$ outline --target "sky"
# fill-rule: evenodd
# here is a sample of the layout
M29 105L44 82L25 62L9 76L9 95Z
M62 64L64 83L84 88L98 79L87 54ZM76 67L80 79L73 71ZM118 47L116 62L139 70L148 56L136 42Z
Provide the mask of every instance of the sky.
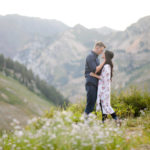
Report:
M77 24L81 24L86 27L89 28L99 28L105 26L118 30L124 30L130 25L138 20L143 17L146 16L150 15L150 0L0 0L0 15L15 14L34 17L39 17L45 19L55 19L61 21L66 24L72 27Z

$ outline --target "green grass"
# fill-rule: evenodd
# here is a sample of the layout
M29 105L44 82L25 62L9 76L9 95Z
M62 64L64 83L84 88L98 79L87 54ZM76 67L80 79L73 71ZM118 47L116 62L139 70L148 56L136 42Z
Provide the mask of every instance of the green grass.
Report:
M113 120L108 119L105 124L102 124L100 120L93 114L91 114L88 123L84 123L82 113L78 122L72 118L76 117L74 110L72 111L70 109L66 110L62 110L54 108L42 116L37 118L33 118L29 123L24 129L20 128L18 123L14 123L14 130L11 132L2 132L0 140L1 149L6 150L16 149L27 150L25 149L32 150L34 149L39 150L45 150L49 149L56 150L92 150L90 149L97 150L129 150L134 149L138 150L142 149L147 150L150 148L150 112L146 111L144 114L139 117L135 118L127 118L122 121L122 127L117 127ZM80 107L78 111L80 112Z
M16 80L10 77L8 77L0 73L0 119L1 123L0 125L0 129L7 128L12 128L10 127L10 123L14 117L19 120L24 124L25 124L25 120L26 120L34 116L38 116L42 114L44 110L46 110L50 108L53 104L49 102L45 99L39 96L32 92L23 85L21 84ZM21 116L22 114L22 118Z

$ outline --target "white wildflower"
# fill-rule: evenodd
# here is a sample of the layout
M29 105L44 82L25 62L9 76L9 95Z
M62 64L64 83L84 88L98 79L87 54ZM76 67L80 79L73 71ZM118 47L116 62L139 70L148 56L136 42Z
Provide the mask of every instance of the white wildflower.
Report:
M14 134L19 137L21 137L23 135L23 131L19 130L21 131L15 131L15 133Z
M13 122L16 124L17 124L21 123L15 118L13 118Z

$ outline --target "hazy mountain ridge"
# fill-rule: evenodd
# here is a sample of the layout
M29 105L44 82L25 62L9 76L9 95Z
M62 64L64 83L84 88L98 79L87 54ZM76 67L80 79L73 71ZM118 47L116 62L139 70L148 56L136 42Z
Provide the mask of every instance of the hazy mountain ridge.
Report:
M17 52L21 50L24 45L33 40L36 39L43 37L46 39L46 37L49 41L48 42L55 38L53 37L62 32L63 32L69 28L68 26L59 21L55 20L51 20L43 19L32 17L28 17L17 15L7 15L5 16L0 16L0 52L4 53L7 56L15 56Z
M150 49L150 44L149 40L150 36L150 15L139 20L135 23L130 26L124 31L116 32L111 35L108 38L110 44L112 48L126 50L127 52L136 53L136 52L145 50Z
M79 24L60 33L56 36L52 36L50 41L44 36L39 37L26 43L22 48L19 53L15 55L14 59L19 61L25 64L28 68L32 68L35 74L37 74L42 78L46 80L51 84L55 85L65 96L69 96L72 101L76 100L80 96L84 95L85 91L84 86L84 73L85 57L93 47L95 41L100 40L104 42L107 46L107 49L112 49L115 53L114 63L115 65L114 71L113 88L118 89L121 87L125 87L131 83L143 84L149 82L148 69L149 60L150 52L150 44L149 40L150 32L150 16L141 19L136 23L133 24L124 31L113 31L109 33L103 34L94 29L88 29L83 26ZM142 69L145 73L144 75L140 75Z
M117 32L117 31L108 27L104 26L105 27L98 28L94 28L92 29L98 32L103 35L107 35L111 34L115 32Z

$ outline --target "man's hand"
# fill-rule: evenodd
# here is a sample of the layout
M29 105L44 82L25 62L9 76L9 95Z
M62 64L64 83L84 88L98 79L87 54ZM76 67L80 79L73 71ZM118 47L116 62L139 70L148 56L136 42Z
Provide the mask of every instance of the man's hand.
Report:
M90 76L91 76L95 73L92 72L90 72Z
M92 72L90 72L90 76L92 76L96 78L100 79L100 76Z

